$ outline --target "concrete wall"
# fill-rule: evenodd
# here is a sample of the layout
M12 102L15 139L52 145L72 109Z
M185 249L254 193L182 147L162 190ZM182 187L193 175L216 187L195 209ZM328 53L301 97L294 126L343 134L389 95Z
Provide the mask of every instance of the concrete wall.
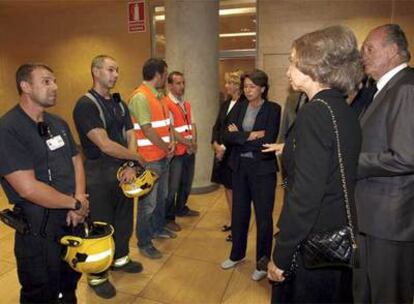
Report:
M328 26L338 24L346 25L353 29L360 44L372 28L387 23L399 23L406 33L411 46L411 53L414 53L414 1L410 0L258 0L258 51L257 66L265 70L269 75L271 84L270 97L284 105L288 91L288 82L285 74L288 64L288 58L292 41L305 33Z

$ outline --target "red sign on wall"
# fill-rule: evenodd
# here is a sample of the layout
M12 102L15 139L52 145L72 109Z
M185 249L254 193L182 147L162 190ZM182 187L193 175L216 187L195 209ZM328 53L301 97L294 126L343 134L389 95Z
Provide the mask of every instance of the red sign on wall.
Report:
M128 31L129 33L140 32L145 32L146 28L145 27L145 5L144 0L130 0L128 3Z

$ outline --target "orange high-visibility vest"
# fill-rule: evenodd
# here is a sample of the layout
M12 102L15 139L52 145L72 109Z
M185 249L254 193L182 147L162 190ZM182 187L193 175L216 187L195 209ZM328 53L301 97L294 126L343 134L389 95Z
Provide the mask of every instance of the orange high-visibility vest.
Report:
M170 122L168 109L163 100L158 100L151 90L146 85L142 84L132 93L132 97L138 93L142 93L146 96L151 112L151 126L161 138L164 142L169 143L170 141ZM137 142L137 147L138 153L142 155L146 162L157 161L167 156L167 153L163 150L155 145L147 138L145 136L141 128L136 119L132 116Z
M179 104L174 103L168 95L165 98L168 108L173 116L174 122L173 126L176 132L180 134L184 138L191 140L193 135L192 132L192 128L191 107L189 101L184 101L185 113ZM187 147L181 143L177 143L175 150L175 155L182 155L187 152Z

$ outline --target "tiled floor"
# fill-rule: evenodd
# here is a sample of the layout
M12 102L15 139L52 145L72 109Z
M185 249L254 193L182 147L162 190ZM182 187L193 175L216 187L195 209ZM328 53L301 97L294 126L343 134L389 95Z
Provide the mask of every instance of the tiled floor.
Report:
M95 296L88 287L83 277L78 286L78 303L120 303L124 304L191 303L241 303L256 304L270 302L270 288L266 279L258 283L249 279L255 266L254 260L255 252L255 230L254 219L252 219L246 261L234 269L224 271L220 267L220 263L227 258L230 250L230 244L224 240L226 234L220 231L220 227L226 222L227 212L224 193L221 189L208 194L191 196L189 203L191 208L201 211L200 217L188 218L179 218L178 222L183 228L176 239L155 241L155 245L165 254L161 260L151 260L141 256L136 247L135 237L131 237L131 258L143 263L144 271L139 274L111 273L112 281L117 289L117 296L110 300L104 300ZM15 261L13 253L13 231L0 222L0 295L1 303L17 303L19 298L19 285L17 279ZM280 211L281 191L277 190L278 198L275 205L274 219L276 219ZM0 190L0 209L7 207L4 195Z

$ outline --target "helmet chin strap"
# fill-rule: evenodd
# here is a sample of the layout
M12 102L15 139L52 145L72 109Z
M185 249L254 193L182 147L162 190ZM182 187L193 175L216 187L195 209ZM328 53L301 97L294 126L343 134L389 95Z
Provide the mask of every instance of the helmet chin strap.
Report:
M85 237L88 237L90 232L90 227L92 227L92 222L89 216L88 215L85 219L83 224L84 224Z

